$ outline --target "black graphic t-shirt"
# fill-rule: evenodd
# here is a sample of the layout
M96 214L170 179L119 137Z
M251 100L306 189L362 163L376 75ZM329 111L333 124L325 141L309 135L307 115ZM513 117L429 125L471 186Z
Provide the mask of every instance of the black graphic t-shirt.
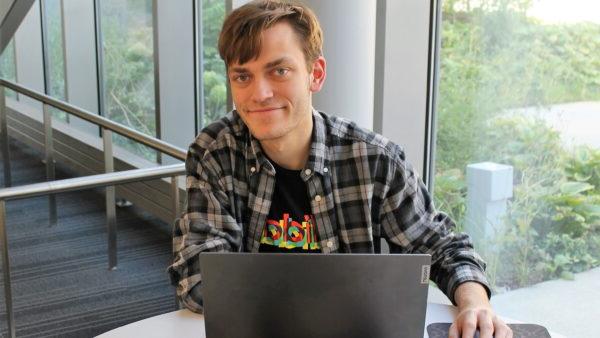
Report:
M276 171L276 181L270 210L261 237L260 252L292 252L309 253L320 252L320 247L318 243L316 228L305 183L300 176L301 171L282 168L271 161Z

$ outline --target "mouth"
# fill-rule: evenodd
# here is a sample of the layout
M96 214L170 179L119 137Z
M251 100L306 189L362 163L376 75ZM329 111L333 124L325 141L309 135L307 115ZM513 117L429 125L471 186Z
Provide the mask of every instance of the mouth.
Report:
M261 113L270 112L281 109L283 109L286 107L267 107L263 108L253 109L248 109L247 112L250 113Z

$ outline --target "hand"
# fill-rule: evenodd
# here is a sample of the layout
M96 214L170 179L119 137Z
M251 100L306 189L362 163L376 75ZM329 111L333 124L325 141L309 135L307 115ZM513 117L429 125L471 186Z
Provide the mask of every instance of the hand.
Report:
M476 330L479 327L480 334L480 338L512 338L512 331L494 312L489 303L486 291L480 284L473 282L467 282L459 285L455 293L455 299L458 305L459 312L455 320L449 330L449 338L473 338Z
M512 338L512 331L493 311L490 307L473 307L462 309L449 329L449 338L473 338L476 330L479 327L480 334L479 338Z

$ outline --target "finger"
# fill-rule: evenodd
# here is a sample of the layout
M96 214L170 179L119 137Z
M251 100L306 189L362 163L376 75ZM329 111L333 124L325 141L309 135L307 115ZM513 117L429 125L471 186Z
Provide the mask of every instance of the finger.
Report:
M459 338L459 333L457 325L457 321L453 322L449 329L449 338Z
M492 319L492 317L489 311L487 311L483 310L478 313L478 321L477 325L479 328L480 334L480 338L491 338L493 337L494 329L494 323Z
M511 328L500 319L497 317L495 317L493 323L494 321L494 337L497 338L512 338L513 334Z
M457 323L459 330L462 334L462 338L473 338L476 330L477 328L477 318L475 314L472 312L466 313L462 320L462 323Z

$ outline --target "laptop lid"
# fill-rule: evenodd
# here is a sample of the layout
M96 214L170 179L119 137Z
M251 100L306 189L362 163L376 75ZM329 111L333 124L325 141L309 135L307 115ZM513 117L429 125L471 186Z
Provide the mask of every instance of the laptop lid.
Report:
M328 338L341 337L347 338L381 337L423 338L429 275L430 255L326 254L201 253L200 262L203 279L202 288L206 337L210 338L243 337L254 338L277 337L296 338L319 337Z

